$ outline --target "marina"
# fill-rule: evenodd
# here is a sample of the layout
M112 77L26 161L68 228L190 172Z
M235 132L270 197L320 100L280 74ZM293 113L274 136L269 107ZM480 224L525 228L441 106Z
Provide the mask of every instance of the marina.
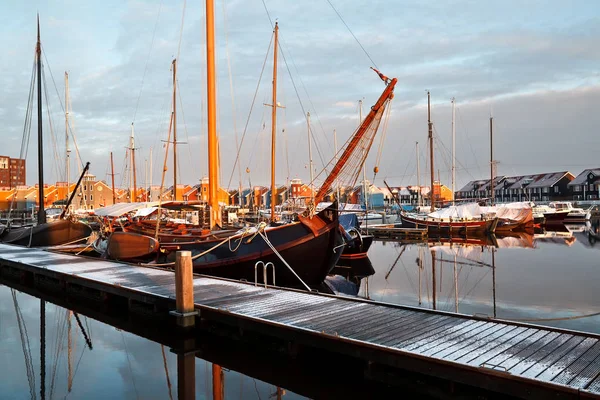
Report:
M199 313L199 321L215 322L293 343L297 346L322 349L358 360L368 365L366 373L376 376L380 374L394 380L395 372L404 370L470 386L477 381L476 388L518 396L527 393L532 397L559 396L563 398L598 397L600 335L559 328L546 328L541 326L417 308L363 300L263 287L251 284L198 276L193 279L195 308ZM107 305L112 303L127 307L130 313L158 314L161 321L174 307L175 277L173 272L105 261L97 261L39 250L6 245L0 245L1 275L3 282L48 293L57 298L86 298Z

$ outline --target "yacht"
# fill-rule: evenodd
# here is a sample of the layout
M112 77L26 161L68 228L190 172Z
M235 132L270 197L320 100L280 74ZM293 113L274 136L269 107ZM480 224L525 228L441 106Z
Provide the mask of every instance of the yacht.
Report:
M565 213L564 221L565 223L578 222L585 222L591 219L591 214L590 210L584 210L583 208L573 207L571 202L563 201L557 201L549 203L549 207L554 209L558 213Z

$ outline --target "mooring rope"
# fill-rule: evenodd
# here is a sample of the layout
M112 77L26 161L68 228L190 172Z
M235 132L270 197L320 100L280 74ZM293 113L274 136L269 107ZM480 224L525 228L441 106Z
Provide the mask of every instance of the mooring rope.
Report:
M310 287L301 279L276 249L271 243L266 235L266 231L264 236L262 232L258 231L258 233L263 239L271 249L283 263L302 284L307 290L307 291L311 291Z

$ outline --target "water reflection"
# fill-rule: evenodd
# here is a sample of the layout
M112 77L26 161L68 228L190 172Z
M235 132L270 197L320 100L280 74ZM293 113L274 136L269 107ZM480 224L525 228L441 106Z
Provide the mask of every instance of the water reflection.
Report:
M282 388L221 367L196 357L194 352L176 354L167 347L83 316L5 286L0 286L0 350L3 355L0 366L4 378L0 382L0 398L20 398L43 399L62 398L99 399L111 398L178 399L211 398L216 399L233 398L276 398L295 399L304 397Z
M598 228L598 221L589 225L568 226L558 231L539 231L534 234L521 233L508 236L493 236L482 238L431 238L425 243L413 243L398 241L376 241L368 254L377 272L366 279L358 295L375 300L468 314L475 314L600 333L600 298L595 294L599 283L597 243L594 239Z

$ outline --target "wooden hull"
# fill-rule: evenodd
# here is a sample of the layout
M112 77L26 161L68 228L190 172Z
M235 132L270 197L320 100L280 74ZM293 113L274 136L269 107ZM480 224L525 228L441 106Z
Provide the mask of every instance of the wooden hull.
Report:
M214 247L223 241L225 237L217 237L199 241L161 243L157 263L174 262L176 251L187 250L192 252L194 272L209 275L251 282L255 282L255 264L260 261L266 263L271 262L276 266L275 282L276 286L302 287L300 282L273 251L261 235L252 233L248 233L241 235L230 235L230 240L211 250ZM310 219L302 217L301 221L270 228L265 231L267 239L298 276L309 286L315 287L321 284L337 262L341 254L344 243L340 232L337 211L334 207L329 207ZM257 281L263 283L262 268L257 268ZM272 284L272 270L268 269L268 284Z
M479 221L459 221L453 222L429 220L425 220L414 218L401 214L402 227L413 228L428 228L428 233L443 234L479 234L492 233L495 231L498 220L494 219Z
M86 238L91 235L92 229L87 225L80 222L74 222L70 220L60 220L32 226L12 228L3 232L0 238L0 242L31 247L42 247L62 245Z
M107 257L114 260L123 260L142 259L153 255L158 252L159 246L159 242L149 236L126 232L114 232L109 236L106 252L107 250Z

